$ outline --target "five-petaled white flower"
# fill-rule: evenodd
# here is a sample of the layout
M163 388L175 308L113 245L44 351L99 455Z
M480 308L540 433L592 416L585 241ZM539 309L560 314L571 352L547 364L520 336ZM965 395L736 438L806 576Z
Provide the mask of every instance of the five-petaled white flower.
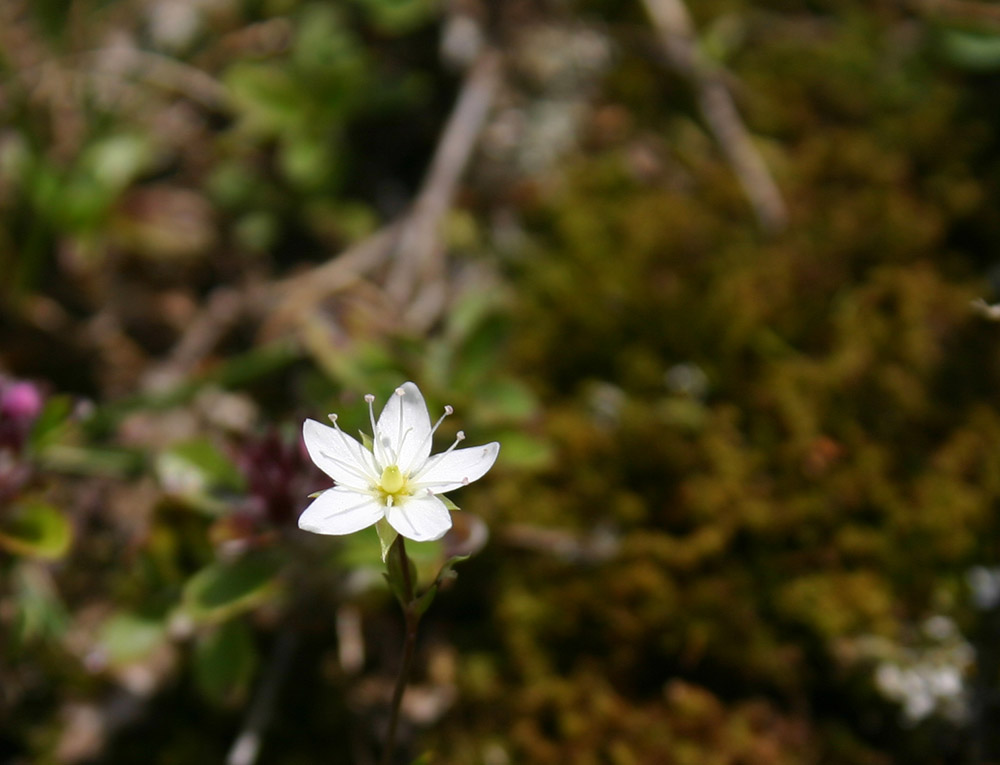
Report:
M306 420L303 427L304 443L313 462L335 481L334 487L319 494L299 517L299 527L313 533L343 535L360 530L384 519L400 535L415 541L426 541L440 539L452 526L450 512L438 494L456 489L480 478L493 466L499 451L499 444L495 442L482 446L460 449L455 448L466 436L459 430L456 440L445 452L430 457L432 436L445 417L454 411L449 405L433 427L423 398L415 383L405 382L389 399L376 423L372 407L374 396L366 395L374 437L370 450L338 428L336 415L330 415L333 428L312 420Z

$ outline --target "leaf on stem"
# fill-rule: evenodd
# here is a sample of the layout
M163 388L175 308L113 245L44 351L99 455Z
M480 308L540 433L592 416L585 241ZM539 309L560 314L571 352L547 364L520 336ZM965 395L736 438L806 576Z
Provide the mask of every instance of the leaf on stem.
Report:
M375 524L380 544L381 556L383 563L387 562L387 557L392 546L398 537L398 533L388 522L384 517Z
M397 548L404 544L402 537L397 537L391 546L385 562L387 567L386 578L392 591L405 609L413 600L417 575L415 565L405 554L405 547L402 548L402 556ZM405 575L401 563L401 559L405 560L408 570Z

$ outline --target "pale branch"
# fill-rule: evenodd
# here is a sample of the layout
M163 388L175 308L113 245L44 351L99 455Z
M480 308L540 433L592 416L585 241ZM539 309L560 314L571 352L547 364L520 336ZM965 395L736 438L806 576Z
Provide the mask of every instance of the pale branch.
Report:
M681 0L642 0L656 28L661 45L670 63L689 80L696 93L698 103L704 119L730 163L763 229L772 232L781 231L787 224L787 210L780 191L741 117L720 71L704 58L698 50L693 24L687 8Z
M252 315L264 319L259 333L262 338L275 337L289 328L301 328L315 312L320 303L337 293L358 285L389 261L391 266L385 278L385 293L399 309L397 319L410 329L428 326L439 316L447 300L440 229L454 199L456 190L484 126L501 78L501 53L486 47L469 69L440 138L421 187L410 209L401 219L386 225L321 265L268 286L218 293L192 322L175 345L168 358L146 377L148 388L176 382L191 372L238 320Z
M266 319L260 333L265 338L277 336L287 327L301 326L308 317L314 314L318 305L332 295L356 285L387 261L399 236L401 223L395 222L381 228L321 265L287 278L275 284L270 295L270 303L258 305Z
M131 76L150 85L182 95L208 109L217 110L228 110L230 106L229 92L223 84L203 70L164 55L125 45L114 45L85 54L88 65L92 72L119 77Z
M194 370L200 361L211 352L222 338L248 310L254 296L260 290L248 289L219 288L211 294L204 309L188 325L166 359L153 366L143 375L142 386L145 390L162 391L177 384Z
M418 287L440 282L443 274L443 249L440 236L441 225L453 202L458 184L468 164L483 128L499 84L501 71L501 54L496 49L484 48L467 73L452 111L445 126L421 188L401 225L400 236L394 247L393 265L386 281L387 294L398 304L405 305Z

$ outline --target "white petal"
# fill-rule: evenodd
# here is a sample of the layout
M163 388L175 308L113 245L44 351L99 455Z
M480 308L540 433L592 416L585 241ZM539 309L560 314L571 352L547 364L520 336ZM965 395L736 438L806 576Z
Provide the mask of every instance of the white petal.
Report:
M433 457L427 462L427 467L414 477L415 487L429 487L436 493L442 493L456 489L480 478L491 468L497 458L500 446L496 441L482 446L454 450L448 453Z
M347 489L335 488L324 492L311 503L300 516L298 523L300 528L313 533L339 535L353 533L374 524L384 516L384 507L374 497L358 493Z
M415 541L430 541L440 539L452 526L451 514L439 498L429 495L408 498L400 505L394 505L386 509L386 518L389 523L400 535Z
M411 382L405 382L397 391L392 393L377 422L378 437L388 444L389 460L395 458L397 466L405 473L422 464L430 454L431 444L431 424L426 404L417 386Z
M334 428L326 426L316 421L307 419L303 425L303 439L311 459L321 470L342 486L365 490L379 479L372 465L371 453L353 438Z

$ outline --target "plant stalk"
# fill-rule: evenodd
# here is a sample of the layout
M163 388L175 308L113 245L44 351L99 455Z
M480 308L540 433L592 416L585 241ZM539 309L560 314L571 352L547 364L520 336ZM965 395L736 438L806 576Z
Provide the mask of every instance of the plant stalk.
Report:
M413 582L410 575L410 564L405 549L403 537L399 536L394 546L397 550L404 587L404 602L402 604L405 626L405 637L400 667L391 703L389 724L380 765L391 765L394 751L402 699L412 667L420 618L420 614L417 610Z

